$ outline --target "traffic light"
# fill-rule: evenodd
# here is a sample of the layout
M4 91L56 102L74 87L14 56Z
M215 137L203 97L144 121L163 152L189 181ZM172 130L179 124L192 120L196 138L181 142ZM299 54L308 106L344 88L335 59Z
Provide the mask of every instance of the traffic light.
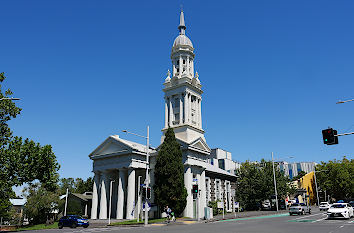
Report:
M144 187L143 186L142 193L143 199L150 199L151 197L151 187L146 187L148 188Z
M337 135L337 130L333 130L332 128L327 128L329 129L322 130L323 140L324 144L331 145L338 144L338 136L334 136Z
M193 185L192 189L192 193L198 193L198 185L196 184L194 185Z

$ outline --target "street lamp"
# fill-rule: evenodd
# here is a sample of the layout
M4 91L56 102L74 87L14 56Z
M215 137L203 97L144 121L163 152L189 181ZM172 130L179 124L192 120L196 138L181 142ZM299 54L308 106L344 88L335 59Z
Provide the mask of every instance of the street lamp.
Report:
M318 189L316 177L316 172L316 167L314 167L314 172L315 186L316 188L317 202L319 208L319 198ZM329 170L319 170L321 171L317 171L318 172L322 172L327 171Z
M148 195L147 195L149 184L149 177L148 179L149 171L149 126L147 126L147 135L146 137L141 135L130 132L126 130L122 130L122 132L123 132L134 135L140 137L144 138L147 140L146 147L146 174L145 183L146 187L145 202L145 221L144 225L147 226L148 224L148 203L147 199Z
M354 99L349 99L351 100L339 101L335 103L338 104L349 102L354 101Z
M16 98L10 97L12 98L6 97L2 98L0 98L0 101L5 100L20 100L20 98Z
M274 185L275 190L276 204L276 210L279 211L278 203L278 199L277 195L278 197L277 191L275 171L274 161L273 152L272 153L272 163L273 169ZM295 158L292 156L288 156L290 157L285 157L288 158Z

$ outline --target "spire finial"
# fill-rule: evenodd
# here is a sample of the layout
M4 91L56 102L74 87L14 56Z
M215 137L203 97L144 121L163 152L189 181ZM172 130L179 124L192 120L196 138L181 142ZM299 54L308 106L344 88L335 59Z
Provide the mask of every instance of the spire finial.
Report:
M185 30L186 28L184 20L184 15L183 10L181 5L180 19L180 23L178 27L179 30L181 35L185 35Z

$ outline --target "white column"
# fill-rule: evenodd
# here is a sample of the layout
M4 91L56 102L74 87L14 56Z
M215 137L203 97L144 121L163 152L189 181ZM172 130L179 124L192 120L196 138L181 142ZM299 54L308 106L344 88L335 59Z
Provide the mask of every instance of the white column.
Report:
M174 126L173 125L173 117L174 119L173 115L172 100L172 95L169 99L169 109L170 109L169 113L170 117L169 122L170 127Z
M199 120L198 118L199 122L199 127L202 128L202 121L201 106L201 99L200 97L198 102L199 114Z
M188 217L193 218L193 197L191 192L192 186L192 178L193 180L192 174L191 167L186 167L185 169L184 178L184 182L187 192L187 203L184 212L184 217Z
M179 69L180 73L179 71L179 77L181 77L183 72L183 67L182 58L180 55L179 60Z
M189 76L191 72L190 71L189 57L190 56L187 56L187 62L186 60L187 64L187 73Z
M117 219L123 219L124 217L124 204L126 189L126 175L125 173L126 171L122 169L120 169L119 172L118 184L118 188L117 195L118 193L117 210Z
M190 94L187 92L186 91L187 99L187 100L185 104L186 106L186 120L187 124L189 124L191 120L190 117L191 119L191 102L190 98L191 98Z
M203 218L202 217L203 213L201 212L204 211L201 207L201 190L200 192L201 186L201 177L199 173L196 174L196 175L198 187L199 191L198 189L198 194L197 205L198 209L197 216L196 215L197 219Z
M101 184L101 189L100 204L100 208L99 219L107 219L107 212L108 208L107 195L108 194L107 190L109 190L108 184L109 182L108 177L106 173L102 173Z
M136 187L135 186L135 170L131 168L128 171L128 175L127 200L127 204L126 211L127 209L126 215L126 219L134 219L134 215L133 211L136 203L135 202L135 191Z
M188 94L186 91L184 94L184 100L183 107L184 113L183 111L184 119L184 123L187 123L188 113L188 102L187 97L188 99Z
M94 177L93 190L92 204L91 213L91 219L97 219L98 205L98 190L100 178L98 173L95 173Z
M205 175L205 171L204 169L201 173L200 178L200 183L199 181L200 187L199 186L200 192L200 208L201 212L200 217L203 218L204 216L204 209L206 206L206 188Z
M179 125L182 125L183 124L182 119L183 121L183 112L182 99L183 97L182 92L179 96Z
M165 128L168 128L168 101L166 97L165 100Z

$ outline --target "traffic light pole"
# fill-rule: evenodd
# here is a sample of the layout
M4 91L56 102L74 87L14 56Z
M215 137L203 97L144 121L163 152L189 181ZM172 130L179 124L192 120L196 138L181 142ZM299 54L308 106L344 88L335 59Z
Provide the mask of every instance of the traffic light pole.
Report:
M350 132L351 133L338 134L333 136L342 136L354 134L354 132Z

